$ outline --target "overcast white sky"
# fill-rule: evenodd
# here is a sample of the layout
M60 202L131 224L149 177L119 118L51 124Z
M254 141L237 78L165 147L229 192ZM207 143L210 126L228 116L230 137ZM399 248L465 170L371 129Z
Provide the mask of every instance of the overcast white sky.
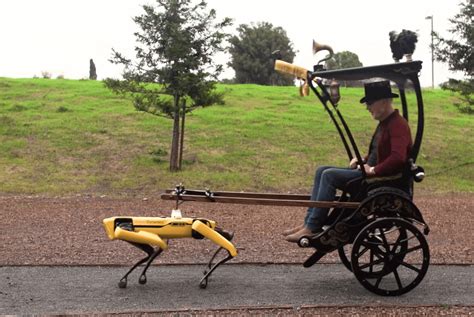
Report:
M142 12L141 4L155 2L150 0L0 0L0 77L32 77L48 70L55 77L61 73L67 78L88 78L89 59L94 58L99 79L120 76L121 68L108 62L113 48L133 58L134 34L136 28L132 18ZM434 15L434 29L449 37L447 30L450 26L448 19L453 17L459 10L459 0L400 0L396 1L374 0L295 0L291 1L273 0L208 0L208 7L216 9L219 17L227 16L234 19L233 33L238 24L264 21L283 27L294 44L294 48L298 51L294 63L311 68L315 61L311 52L311 43L313 38L318 42L331 45L336 52L346 50L357 53L364 66L392 63L388 37L389 31L407 29L419 32L419 38L413 59L424 61L421 80L423 86L431 86L430 21L424 18L429 15ZM454 74L448 72L446 65L435 63L435 84L441 83ZM227 69L223 77L233 78L233 70ZM229 56L220 56L219 60L224 64L228 61Z

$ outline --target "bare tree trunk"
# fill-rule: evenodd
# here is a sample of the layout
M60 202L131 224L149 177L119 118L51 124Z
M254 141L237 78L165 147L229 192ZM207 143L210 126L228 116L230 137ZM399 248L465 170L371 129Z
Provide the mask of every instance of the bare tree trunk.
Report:
M186 101L187 100L183 99L182 104L182 111L181 126L180 139L179 158L179 162L178 167L181 171L182 165L183 156L184 140L185 120L186 112Z
M174 101L175 110L173 120L174 118L173 129L172 144L170 158L170 170L173 171L177 171L179 168L178 163L179 141L179 125L180 121L179 100L179 96L175 94Z

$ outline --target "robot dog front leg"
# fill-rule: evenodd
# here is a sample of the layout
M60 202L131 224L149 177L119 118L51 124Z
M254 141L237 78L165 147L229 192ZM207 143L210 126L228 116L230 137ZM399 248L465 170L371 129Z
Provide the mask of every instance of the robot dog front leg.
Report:
M207 225L199 220L195 220L192 225L192 229L221 247L219 248L211 259L209 263L209 271L204 271L204 275L199 284L200 288L206 288L208 283L208 278L217 267L224 263L228 261L237 255L237 251L234 245L229 241L232 239L233 235L223 231L223 230L216 228L216 230L212 229ZM222 248L226 249L228 252L228 256L215 264L215 265L211 267L212 261Z

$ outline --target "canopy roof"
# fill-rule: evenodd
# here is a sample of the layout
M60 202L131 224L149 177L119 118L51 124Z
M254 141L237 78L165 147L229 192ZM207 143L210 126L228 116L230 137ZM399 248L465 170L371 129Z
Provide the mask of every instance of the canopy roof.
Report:
M312 73L312 78L316 77L340 80L361 80L374 78L378 77L388 79L397 83L401 88L405 87L407 80L411 80L415 77L417 77L422 67L422 61L414 61L410 62L405 62L382 65L363 67L350 68L337 70L316 71Z

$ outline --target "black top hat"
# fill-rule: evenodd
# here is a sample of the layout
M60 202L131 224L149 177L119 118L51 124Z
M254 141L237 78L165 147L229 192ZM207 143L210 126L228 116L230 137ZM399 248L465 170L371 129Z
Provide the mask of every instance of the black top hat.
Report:
M369 105L378 100L390 98L395 98L400 97L396 94L392 93L390 83L387 79L386 81L381 81L368 83L364 85L365 91L365 95L360 101L360 103L365 103L369 104Z

